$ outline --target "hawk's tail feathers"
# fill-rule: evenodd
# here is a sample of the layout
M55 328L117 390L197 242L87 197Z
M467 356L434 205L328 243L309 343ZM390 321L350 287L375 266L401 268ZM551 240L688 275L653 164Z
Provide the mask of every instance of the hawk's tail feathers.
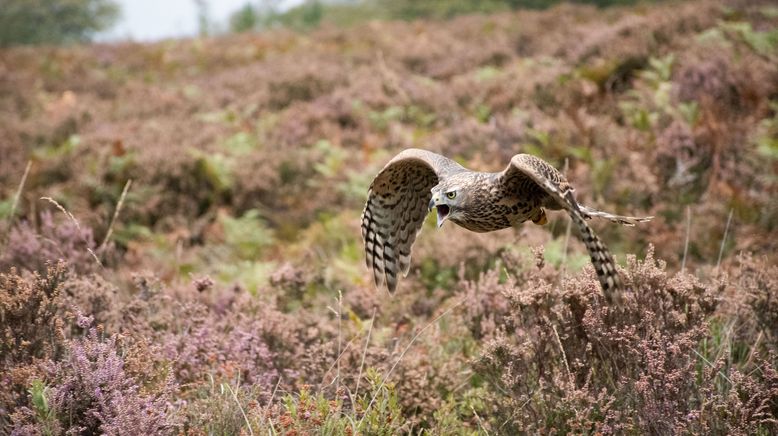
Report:
M578 206L584 218L589 219L593 217L603 218L615 223L627 226L634 226L638 223L647 222L651 220L654 216L642 217L622 216L598 210L579 204Z
M621 279L616 269L616 265L610 252L607 248L586 222L583 215L573 211L570 215L577 226L581 235L583 241L589 253L593 265L596 272L604 294L608 304L611 304L617 299L622 287Z

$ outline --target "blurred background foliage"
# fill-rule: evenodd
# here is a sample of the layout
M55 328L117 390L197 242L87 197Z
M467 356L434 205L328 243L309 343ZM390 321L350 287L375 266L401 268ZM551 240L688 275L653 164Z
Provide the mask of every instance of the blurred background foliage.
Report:
M446 19L465 14L481 13L485 14L523 9L545 9L564 2L563 0L444 0L426 1L402 0L307 0L303 3L287 10L281 11L278 0L261 0L247 3L232 15L229 25L230 31L241 32L279 26L297 29L311 29L325 22L339 27L352 25L371 20L397 20ZM576 0L568 3L588 4L603 7L617 5L630 5L638 3L651 3L657 0Z
M229 16L226 23L218 23L211 15L208 2L204 0L191 0L195 11L200 36L223 32L243 32L282 27L298 30L308 30L325 23L340 27L353 25L372 20L392 20L447 19L460 15L478 13L486 14L521 9L544 9L564 2L560 0L448 0L424 1L402 0L307 0L293 7L284 6L282 0L262 0L248 1ZM121 3L114 0L0 0L0 47L24 44L62 44L91 41L98 34L114 25L121 16ZM653 2L657 0L576 0L570 3L588 4L600 7Z
M115 22L119 15L119 6L111 0L0 0L0 46L8 46L22 44L60 43L88 41L96 33L109 27Z

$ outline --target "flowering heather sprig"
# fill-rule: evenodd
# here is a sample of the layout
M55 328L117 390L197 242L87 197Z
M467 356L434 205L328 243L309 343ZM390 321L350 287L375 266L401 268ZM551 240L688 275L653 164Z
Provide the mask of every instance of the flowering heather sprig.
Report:
M50 403L64 427L71 431L97 433L113 435L128 434L157 434L170 432L177 424L170 397L177 387L171 379L159 392L144 395L140 393L138 382L126 374L123 360L118 354L116 338L101 339L95 329L90 329L85 337L70 341L66 359L56 364L53 369Z
M94 317L90 315L91 316L86 316L82 313L78 312L77 315L76 323L78 327L85 330L91 327L94 321Z
M210 289L214 286L214 281L208 276L203 276L193 280L192 283L195 288L198 292L204 292Z
M250 318L238 312L228 312L225 317L211 311L208 315L185 324L180 332L170 332L162 336L162 351L167 358L171 360L178 381L182 383L205 383L209 374L219 380L238 380L242 383L263 387L269 393L281 375L275 364L276 353L270 350L263 335L268 334L265 320Z

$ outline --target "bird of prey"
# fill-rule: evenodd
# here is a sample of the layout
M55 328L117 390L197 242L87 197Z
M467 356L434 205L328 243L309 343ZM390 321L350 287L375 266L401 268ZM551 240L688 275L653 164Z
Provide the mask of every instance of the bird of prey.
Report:
M514 226L529 220L539 225L547 223L545 210L566 210L576 225L586 246L607 300L611 301L621 284L612 255L586 222L593 217L605 218L615 223L631 226L652 219L616 215L586 207L576 201L573 188L562 174L540 158L526 154L516 154L504 171L493 173L472 171L441 155L421 149L406 149L393 158L378 174L371 183L361 221L367 268L372 269L376 286L380 288L385 283L391 293L397 288L399 274L406 276L410 267L411 248L429 211L436 207L438 228L447 220L474 232L489 232Z

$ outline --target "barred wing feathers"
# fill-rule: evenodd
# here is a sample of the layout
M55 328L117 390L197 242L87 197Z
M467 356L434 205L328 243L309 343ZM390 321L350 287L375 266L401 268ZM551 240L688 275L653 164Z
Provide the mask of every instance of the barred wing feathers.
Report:
M364 241L367 267L372 270L376 286L380 288L385 284L390 292L394 292L398 282L398 272L406 276L409 270L412 245L421 229L428 211L428 204L431 198L431 189L443 178L453 173L466 170L454 161L432 152L416 149L407 149L397 155L380 171L371 184L361 220L362 235Z

